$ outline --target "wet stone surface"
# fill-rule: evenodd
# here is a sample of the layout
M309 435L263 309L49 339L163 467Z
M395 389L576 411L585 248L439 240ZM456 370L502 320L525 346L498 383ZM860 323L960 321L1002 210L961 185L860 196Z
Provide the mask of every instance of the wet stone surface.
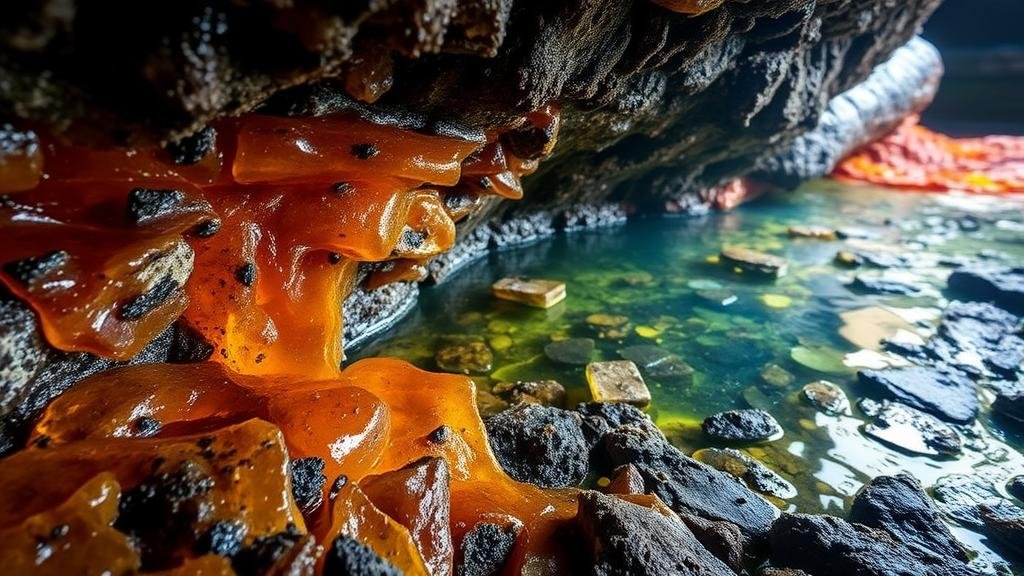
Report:
M745 409L718 413L708 417L701 424L704 433L713 438L728 441L752 442L772 440L782 436L783 430L776 420L766 411L759 409Z
M730 448L723 449L707 448L695 452L692 456L697 460L741 479L749 488L762 494L785 500L796 496L797 492L793 485L762 463L748 455L738 450Z
M969 422L977 415L979 404L974 382L957 372L925 367L910 367L879 370L863 370L857 373L859 381L874 392L889 396L909 406L928 412L948 421L959 423Z
M958 434L951 426L928 414L897 402L885 401L878 403L865 398L859 405L864 414L875 418L864 426L864 434L913 454L936 456L941 455L955 455L962 450L962 442Z
M801 391L803 398L823 412L831 414L848 414L850 411L850 403L844 391L833 383L824 380L820 380L805 385Z
M530 404L521 404L488 418L485 423L492 450L504 470L515 479L545 487L566 487L580 485L587 473L588 451L581 428L581 417L577 413L556 408Z

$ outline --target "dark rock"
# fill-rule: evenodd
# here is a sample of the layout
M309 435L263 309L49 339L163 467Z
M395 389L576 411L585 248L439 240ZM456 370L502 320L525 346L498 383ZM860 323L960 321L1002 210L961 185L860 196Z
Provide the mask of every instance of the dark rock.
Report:
M982 504L979 508L985 534L994 539L1004 546L1012 550L1015 554L1024 557L1024 509L1006 506L998 507L992 507Z
M796 488L788 481L756 459L738 450L731 448L722 449L712 448L700 449L692 455L694 459L741 479L751 490L784 500L797 496Z
M930 415L900 403L887 401L877 403L865 398L860 404L861 410L875 419L863 427L864 434L910 453L935 456L955 455L962 450L962 441L954 429L945 423Z
M724 264L738 267L749 272L771 277L777 277L785 275L788 269L788 263L784 258L736 246L724 246L721 251L720 256Z
M945 308L936 336L927 343L927 350L930 356L966 371L989 373L1002 378L1015 379L1018 374L1024 374L1024 341L1021 330L1021 319L1013 314L987 303L953 301ZM972 363L973 358L980 358L981 365Z
M551 407L529 404L522 404L489 417L485 422L491 448L503 469L516 480L533 483L545 487L566 487L579 485L587 475L588 450L581 428L581 417L576 413Z
M697 461L681 453L660 434L635 425L625 425L605 434L602 445L608 464L613 467L629 464L634 465L644 477L645 487L676 512L695 515L709 520L733 522L750 538L758 539L764 536L778 512L776 508L747 488L736 478Z
M968 555L962 545L952 534L944 523L937 509L916 479L906 474L892 476L880 476L873 479L859 491L850 508L848 520L873 528L884 529L906 546L914 549L915 557L937 557L932 563L938 563L938 558L953 558L965 563L969 561Z
M173 161L179 165L195 165L214 149L217 133L213 127L207 126L190 135L179 140L168 144L167 149Z
M181 191L172 189L157 189L135 188L129 192L128 209L128 217L130 222L137 225L147 224L151 221L171 213L184 201L184 195Z
M293 495L297 505L303 514L310 515L323 503L323 489L328 478L323 474L325 463L323 459L318 457L308 457L306 458L292 459L289 466L291 475Z
M589 491L580 496L576 524L589 548L593 564L589 572L597 576L609 576L613 575L660 576L668 574L709 576L713 575L732 576L734 572L706 549L678 518L665 516L654 510L601 493Z
M995 508L1011 504L997 492L991 482L981 475L951 474L939 478L932 487L932 494L940 508L949 516L961 524L970 528L979 529L983 527L983 521L980 512L980 506L985 505L991 508Z
M1024 268L1019 267L1013 268L972 266L958 268L948 277L947 284L949 289L960 297L976 301L989 301L1018 314L1024 314Z
M561 408L565 406L566 398L565 388L555 380L542 380L540 381L519 381L512 383L499 383L494 386L492 391L503 398L514 404L522 402L547 405Z
M503 527L497 524L489 523L482 523L477 525L465 535L461 544L462 560L456 568L455 572L456 576L494 576L500 573L515 544L518 534L518 530L515 526Z
M140 320L165 302L179 289L179 282L171 276L164 276L150 289L143 293L128 299L119 310L118 315L120 319L130 321Z
M851 239L855 239L864 240L876 238L879 235L867 229L854 226L845 226L837 229L836 232L837 237L844 240Z
M1024 502L1024 475L1019 475L1010 479L1006 486L1007 492L1012 496Z
M197 541L195 549L198 555L213 554L226 557L233 557L241 550L248 530L245 522L234 520L236 521L219 521L209 528Z
M848 398L841 388L834 384L823 380L819 380L808 384L803 387L801 393L804 398L823 412L831 414L849 414L850 410L850 404Z
M233 559L232 566L238 576L255 576L265 574L307 574L312 573L321 549L312 535L302 533L293 525L289 525L285 531L257 538L247 547L242 549Z
M992 411L1016 422L1018 425L1024 425L1024 389L1018 389L1013 391L1002 392L998 394L995 401L992 406Z
M480 341L451 344L437 351L435 358L438 368L447 372L470 374L478 374L490 371L493 363L493 353L485 343Z
M544 352L547 357L554 361L565 364L574 365L585 365L590 362L595 346L594 340L587 338L570 338L565 340L551 342L544 347Z
M58 271L70 261L70 255L64 250L54 250L41 255L3 264L3 271L8 275L22 284L29 286L35 283L42 278Z
M737 573L742 573L750 544L749 540L737 526L729 522L708 520L689 514L678 514L681 520L703 546L716 557Z
M877 294L896 295L906 295L910 296L918 294L921 290L918 287L908 283L868 276L858 275L848 285L851 289L859 291Z
M153 436L160 432L163 424L158 420L149 416L142 416L134 421L132 424L132 428L135 436L144 438Z
M781 427L775 419L766 411L759 409L743 409L718 413L708 417L702 422L702 428L705 434L713 438L729 441L755 442L775 439L781 436L783 432Z
M914 367L858 371L858 379L862 384L890 396L907 405L936 415L946 420L958 423L967 423L974 419L978 413L979 404L974 383L958 373L940 368Z
M886 531L851 523L835 517L798 514L784 514L772 526L769 536L772 565L803 570L810 574L836 576L966 576L971 573L959 560L942 558L919 558L908 548Z
M620 427L628 425L642 428L648 433L656 437L661 435L661 431L654 424L647 415L638 408L630 404L620 403L589 402L579 404L575 410L582 416L582 429L588 445L592 447L599 443L605 434Z
M355 539L344 535L335 538L325 556L323 572L323 576L402 576L402 571L380 556L371 548Z

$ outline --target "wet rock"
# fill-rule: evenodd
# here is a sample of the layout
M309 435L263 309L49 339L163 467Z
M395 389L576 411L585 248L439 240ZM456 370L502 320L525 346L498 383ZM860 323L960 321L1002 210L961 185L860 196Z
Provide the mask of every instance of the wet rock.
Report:
M962 563L954 559L928 557L924 559L917 557L914 552L886 531L851 523L836 517L799 514L784 514L772 526L769 536L772 565L799 569L815 575L844 576L966 576L970 573Z
M750 541L736 525L726 521L712 521L689 514L679 514L679 517L694 536L707 550L737 573L742 573L748 550L750 546Z
M795 378L791 373L775 363L769 363L760 369L760 376L765 382L777 388L787 388L792 384Z
M645 373L650 377L660 379L669 379L686 383L691 382L694 374L694 369L679 357L658 346L641 344L627 347L617 351L622 358L633 362Z
M626 574L638 576L663 576L667 574L713 576L732 576L734 572L706 549L678 518L666 516L652 509L596 492L588 491L580 496L576 524L588 546L593 563L590 573L599 576Z
M262 574L312 574L322 549L313 535L300 533L296 526L290 524L287 530L274 534L257 538L247 547L241 550L232 560L232 567L239 576L248 576ZM391 576L391 573L384 572L383 576Z
M623 426L631 426L641 428L650 436L664 438L662 433L646 414L634 406L628 404L614 403L589 402L579 404L575 410L582 416L582 429L588 445L592 448L602 441L604 435Z
M741 479L751 490L784 500L792 498L797 495L796 487L759 461L738 450L730 448L722 449L712 448L700 449L691 456L695 459Z
M555 380L542 380L540 381L519 381L512 383L498 383L493 388L493 392L514 404L522 402L534 404L539 404L561 408L565 406L566 396L565 388Z
M830 382L823 380L819 380L808 384L804 386L801 393L802 397L823 412L830 414L850 414L850 403L844 391L836 385Z
M455 576L494 576L500 573L507 559L513 548L519 531L515 525L505 527L492 523L480 523L467 533L461 542L462 560L455 568Z
M937 368L913 367L858 371L858 378L860 383L885 394L907 405L936 415L945 420L958 423L967 423L974 419L978 413L979 404L974 383L957 372L941 370Z
M595 345L594 340L587 338L569 338L569 339L552 342L548 344L544 347L544 353L550 359L556 362L572 365L585 365L590 362L592 356L595 349Z
M1024 509L1013 507L993 507L983 504L979 508L985 534L999 542L1003 546L1011 549L1018 555L1024 556Z
M837 237L835 230L827 227L814 225L793 225L788 228L787 232L790 237L799 238L807 238L821 240L835 240Z
M651 401L651 395L637 367L633 362L626 360L589 363L586 368L586 378L593 399L598 402L627 403L643 408L649 405Z
M1019 375L1024 375L1024 342L1021 319L1013 314L990 304L982 302L967 302L953 301L945 308L936 336L927 343L926 350L929 356L968 372L986 373L1013 380Z
M852 239L865 240L876 238L878 235L871 231L863 228L852 226L845 226L837 229L836 234L839 239L848 240Z
M642 474L635 466L628 464L617 468L612 473L610 481L605 491L610 494L646 494L646 489Z
M509 408L508 402L487 390L478 389L476 395L476 401L478 410L482 418L487 418Z
M783 430L776 420L766 411L759 409L743 409L717 413L706 418L702 423L703 432L712 438L729 441L753 442L771 440L782 436Z
M833 260L836 265L850 268L859 266L863 264L863 258L854 252L843 250L845 251L838 251Z
M940 508L949 516L964 526L975 529L979 529L985 526L980 512L980 506L985 505L991 508L1013 505L1000 495L990 481L981 475L973 474L951 474L938 478L932 487L932 494Z
M1006 268L994 267L971 266L958 268L948 277L947 284L949 289L961 297L972 300L981 301L989 301L1016 313L1024 314L1024 267Z
M540 308L549 308L562 301L566 298L566 291L564 282L540 279L514 278L504 278L492 284L492 293L498 298L521 303Z
M349 536L341 535L334 540L325 556L323 572L323 576L399 576L403 573L396 567L380 556L370 547Z
M659 431L635 425L623 425L605 434L600 446L608 463L612 468L628 464L634 465L644 478L645 487L676 512L695 515L708 520L731 522L736 525L749 537L759 539L765 535L778 512L776 508L747 488L736 478L690 458L671 445Z
M323 472L325 465L324 459L317 457L308 457L291 460L289 465L292 483L292 490L296 503L304 514L310 515L323 503L323 489L327 479Z
M1024 475L1019 475L1010 479L1006 486L1007 492L1012 496L1024 502Z
M798 569L780 568L770 566L760 567L757 573L758 576L811 576L803 571Z
M852 289L857 291L877 294L892 295L904 295L911 296L919 294L922 289L909 283L862 275L858 275L847 285Z
M586 324L597 333L599 338L606 339L620 339L626 337L629 333L630 321L628 317L619 315L599 314L590 314L585 319Z
M880 476L873 479L859 491L850 508L848 520L873 528L884 529L905 545L914 548L916 557L936 556L957 559L966 564L970 559L961 543L955 538L943 521L938 510L915 478L905 473L893 476Z
M489 417L485 422L491 448L503 469L516 480L533 483L545 487L566 487L579 485L587 475L588 449L581 428L581 418L579 414L561 409L530 404L522 404Z
M703 300L714 305L723 307L728 306L736 302L738 298L735 294L727 290L699 290L695 294Z
M788 269L788 262L783 258L749 249L736 246L726 246L721 249L720 257L724 263L752 273L773 277L779 277L785 275Z
M485 343L480 341L453 344L436 351L435 361L439 369L448 372L467 374L480 374L490 371L493 363L493 353Z
M1015 390L998 393L995 401L992 406L993 412L1013 420L1019 425L1024 425L1024 389L1019 389Z
M862 427L865 434L880 441L911 453L934 456L943 455L955 455L962 450L962 442L955 430L945 423L930 415L897 402L884 401L880 404L864 398L860 404L861 409L875 420Z

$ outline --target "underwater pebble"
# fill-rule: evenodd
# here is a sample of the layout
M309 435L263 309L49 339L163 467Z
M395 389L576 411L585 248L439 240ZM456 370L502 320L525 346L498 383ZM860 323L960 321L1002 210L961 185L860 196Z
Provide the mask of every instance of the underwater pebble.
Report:
M698 290L696 295L707 302L721 306L728 306L736 302L738 298L736 295L726 290Z
M785 388L792 384L795 378L792 374L777 364L773 363L769 363L762 367L760 371L761 378L767 383L778 388Z
M544 350L545 355L550 359L556 362L572 365L585 365L590 362L593 353L595 349L595 341L589 338L571 338L563 340L557 341L545 345Z
M586 369L586 377L593 400L597 402L626 403L642 408L648 406L651 401L651 395L637 367L633 362L626 360L615 361L595 362L588 365Z
M720 255L725 263L733 265L743 270L772 277L780 277L786 274L788 267L788 263L784 258L736 246L724 246Z
M492 293L498 298L521 303L540 308L549 308L566 298L566 290L564 282L540 279L532 279L511 277L502 279L492 284Z
M473 342L453 344L440 349L435 355L435 362L440 369L446 372L469 374L480 374L490 371L493 361L493 352L484 342L474 341Z
M599 338L606 339L620 339L628 336L630 320L626 316L595 313L586 317L585 321L591 329L597 332Z
M823 240L835 240L837 237L836 230L822 226L810 225L794 225L788 227L787 232L789 236L796 238L805 238Z
M792 305L792 299L788 296L776 294L763 294L760 298L765 305L771 308L780 309L786 308Z
M566 402L566 390L560 383L554 380L542 380L538 381L526 381L504 382L493 385L492 392L513 404L517 404L521 402L558 407L564 407Z

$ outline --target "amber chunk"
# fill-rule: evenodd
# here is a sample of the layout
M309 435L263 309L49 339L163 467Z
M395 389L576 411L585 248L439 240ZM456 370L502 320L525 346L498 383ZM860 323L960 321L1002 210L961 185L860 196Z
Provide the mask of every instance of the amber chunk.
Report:
M628 403L641 408L647 407L651 400L651 395L637 367L633 362L626 360L589 363L586 368L586 376L592 397L598 402Z
M492 293L498 298L522 303L539 308L549 308L565 299L566 295L565 283L559 281L539 279L517 278L513 277L500 279L492 285Z

